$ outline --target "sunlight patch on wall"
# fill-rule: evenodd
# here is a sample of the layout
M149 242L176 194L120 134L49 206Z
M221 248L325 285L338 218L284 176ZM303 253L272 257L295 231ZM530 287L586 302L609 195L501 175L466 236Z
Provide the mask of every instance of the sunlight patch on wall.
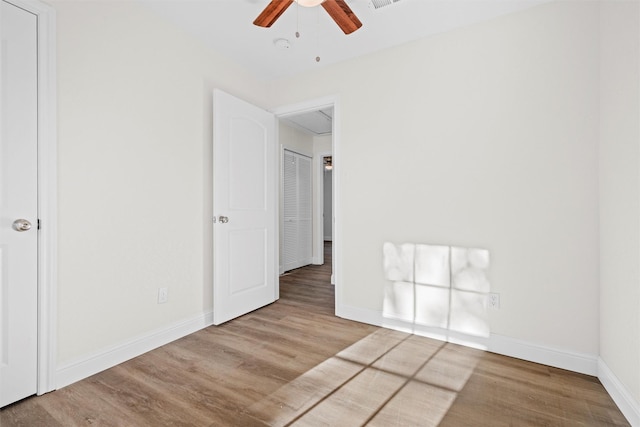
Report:
M449 337L451 333L487 338L490 332L487 313L487 298L490 288L488 273L490 262L489 252L485 249L456 247L408 243L398 244L386 242L383 247L383 263L385 278L390 281L384 290L383 316L387 319L399 320L428 331L439 332L442 337Z

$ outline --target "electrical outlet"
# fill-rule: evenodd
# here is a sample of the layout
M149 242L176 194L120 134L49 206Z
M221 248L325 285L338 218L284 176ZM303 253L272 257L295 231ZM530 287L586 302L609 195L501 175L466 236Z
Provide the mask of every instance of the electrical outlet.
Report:
M158 304L166 303L168 300L168 287L158 288Z
M487 295L487 304L488 308L495 309L499 309L500 307L500 295L497 293L491 293Z

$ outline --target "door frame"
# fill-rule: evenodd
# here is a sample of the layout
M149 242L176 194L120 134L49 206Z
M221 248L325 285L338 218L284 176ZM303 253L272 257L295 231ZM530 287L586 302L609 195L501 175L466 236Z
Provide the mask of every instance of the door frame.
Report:
M317 153L316 152L315 166L316 172L314 178L316 181L316 191L317 199L316 208L314 215L321 220L316 221L316 230L314 230L315 235L319 237L317 243L319 265L324 263L324 239L325 235L324 230L324 163L323 161L324 157L332 157L334 153L327 151L322 151ZM334 283L333 270L333 264L331 281ZM332 202L333 200L333 187L332 189ZM333 226L332 228L332 241L333 239ZM333 178L332 180L332 188L333 186Z
M38 210L38 262L37 287L38 295L37 382L37 395L54 390L56 386L55 382L57 322L56 298L57 282L57 158L56 57L56 12L54 8L39 0L4 0L37 16L38 46L37 56L38 60L38 129L37 146L38 192L37 196Z
M334 111L332 125L333 184L332 198L333 208L333 232L334 239L333 243L332 282L335 286L335 314L338 315L342 310L342 296L341 292L342 274L342 229L340 197L341 178L340 144L340 131L341 127L340 114L340 101L339 96L335 95L308 100L297 103L285 105L277 107L271 110L278 119L318 110L324 108L333 107ZM323 236L320 236L321 245L323 243ZM314 229L314 237L316 237L316 230L319 228Z

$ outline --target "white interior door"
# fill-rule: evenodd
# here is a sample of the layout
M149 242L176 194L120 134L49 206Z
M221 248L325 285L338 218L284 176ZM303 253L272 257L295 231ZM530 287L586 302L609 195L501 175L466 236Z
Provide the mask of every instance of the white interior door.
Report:
M287 271L307 265L312 264L312 239L313 235L312 222L312 159L306 156L288 150L284 150L282 165L283 169L283 242L283 270Z
M37 254L38 242L37 217L37 20L35 15L2 0L1 5L1 29L2 37L0 71L1 87L0 198L0 407L37 393Z
M217 325L273 302L278 298L276 222L277 218L276 203L277 187L276 162L275 115L218 90L214 90L214 140L213 144L214 190L214 293L214 324Z

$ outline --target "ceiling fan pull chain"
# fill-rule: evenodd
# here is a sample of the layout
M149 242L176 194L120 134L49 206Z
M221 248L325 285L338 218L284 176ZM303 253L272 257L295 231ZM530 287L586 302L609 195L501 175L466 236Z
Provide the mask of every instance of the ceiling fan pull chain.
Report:
M298 2L296 2L296 30L295 34L296 38L300 38L299 25L299 8L300 6Z
M319 50L320 42L320 16L319 9L321 8L315 8L317 9L316 18L316 49ZM320 61L320 57L319 55L314 59L319 63Z

